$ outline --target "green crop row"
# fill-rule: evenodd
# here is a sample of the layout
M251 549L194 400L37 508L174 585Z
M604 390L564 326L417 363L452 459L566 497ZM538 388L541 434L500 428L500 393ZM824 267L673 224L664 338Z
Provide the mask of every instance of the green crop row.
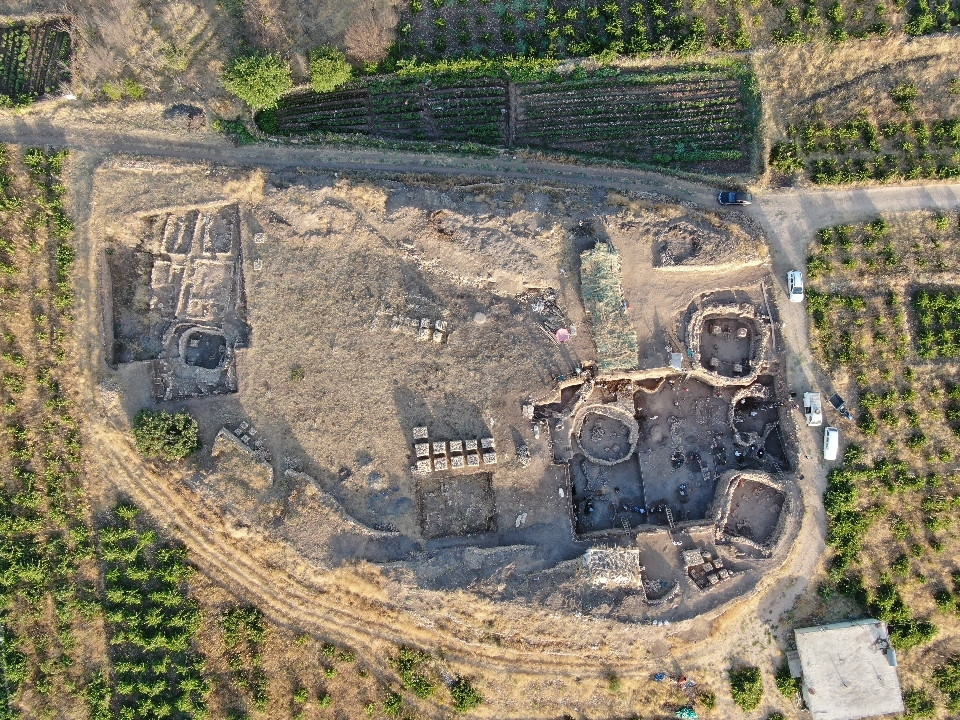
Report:
M186 593L186 584L194 570L187 564L185 548L161 540L156 532L138 525L139 510L133 505L120 504L114 509L111 523L100 530L100 541L105 573L105 609L113 670L114 704L121 720L152 717L182 719L207 717L206 699L211 687L204 676L205 661L192 645L202 619L200 608Z
M774 144L769 154L769 164L774 171L788 175L802 173L818 184L841 184L861 182L891 182L924 178L948 179L960 177L960 120L953 118L933 121L921 120L878 125L862 114L843 123L831 126L821 122L791 127L787 133L788 139Z

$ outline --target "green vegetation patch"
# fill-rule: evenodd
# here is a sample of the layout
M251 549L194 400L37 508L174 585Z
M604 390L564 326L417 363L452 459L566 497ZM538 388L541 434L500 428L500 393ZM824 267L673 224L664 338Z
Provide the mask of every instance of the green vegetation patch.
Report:
M728 671L732 697L735 703L745 711L749 712L759 707L763 697L764 691L761 673L757 667L740 667Z
M121 717L186 719L205 717L210 684L204 675L205 659L194 649L194 639L202 621L202 614L197 602L188 597L186 587L194 569L186 563L186 548L161 540L154 530L141 528L138 522L139 510L135 506L120 504L114 510L111 524L99 531L105 573L105 608L113 669L114 703Z
M348 62L344 53L334 48L325 47L314 50L310 57L310 69L311 83L315 91L319 93L332 91L352 79L353 70Z
M64 366L72 300L70 277L73 266L72 225L64 210L65 187L60 177L67 153L34 148L24 151L21 165L18 150L0 144L0 305L0 408L0 470L4 478L0 491L0 661L5 676L0 698L5 718L21 716L21 692L30 689L29 716L60 717L64 708L57 689L69 684L81 691L88 683L87 652L80 639L89 633L94 642L101 642L96 624L100 612L95 543L86 510L82 480L83 463L80 426L65 386L72 373Z
M775 683L780 693L785 697L791 700L800 696L802 689L802 680L792 676L788 662L785 659L778 669L775 675Z
M236 606L225 609L220 615L220 625L227 650L227 661L231 671L234 683L238 689L247 693L254 706L261 711L265 711L270 703L269 681L263 665L263 645L267 636L267 629L262 612L257 607L247 606Z
M947 708L953 713L960 713L960 658L954 657L933 670L933 681L935 686L945 697Z
M453 701L454 709L458 712L466 712L482 704L483 700L482 696L472 685L469 679L462 677L458 677L454 682L450 689Z
M581 291L586 309L592 321L600 368L605 372L634 369L639 361L637 335L626 315L621 280L621 258L607 243L598 243L596 247L581 254Z
M437 684L427 676L426 667L430 660L430 656L422 651L407 647L402 647L391 661L391 665L397 670L405 687L421 699L429 698L434 694L437 688Z
M886 0L867 6L852 0L830 0L821 4L790 0L772 0L768 2L734 3L727 0L697 0L690 2L663 0L481 0L480 4L461 0L413 0L399 19L397 40L391 52L391 61L416 57L430 60L505 56L562 57L597 56L602 62L623 54L673 53L683 56L710 50L742 51L757 47L885 36L895 31L921 34L948 29L956 24L956 14L947 3L936 3L933 9L926 0L911 3L907 13L902 0Z
M238 57L228 66L221 77L221 81L226 90L243 100L254 110L275 107L279 98L293 87L290 65L277 53L272 54L255 54Z
M282 97L275 111L258 112L255 120L265 132L285 134L358 134L403 139L545 148L562 152L648 164L728 173L748 170L760 116L760 105L755 78L745 65L737 62L680 65L653 71L624 72L606 66L590 72L578 67L560 75L555 59L450 60L433 64L400 63L395 74L358 79L331 93L299 92ZM514 84L516 103L509 102L508 86Z
M927 359L954 358L960 356L960 291L954 289L944 290L932 290L920 289L913 295L912 302L917 324L917 351L920 357Z
M784 175L803 174L814 183L828 185L874 182L883 183L922 179L950 179L960 177L960 118L906 120L878 124L865 112L834 126L821 121L789 127L786 139L772 145L769 157L770 168Z
M200 446L198 422L186 411L174 413L141 409L134 418L133 433L138 451L145 457L169 460L180 460L198 450Z
M69 24L64 18L46 22L16 23L0 27L0 63L2 67L0 74L0 107L23 105L57 90L68 81L70 76L71 42Z

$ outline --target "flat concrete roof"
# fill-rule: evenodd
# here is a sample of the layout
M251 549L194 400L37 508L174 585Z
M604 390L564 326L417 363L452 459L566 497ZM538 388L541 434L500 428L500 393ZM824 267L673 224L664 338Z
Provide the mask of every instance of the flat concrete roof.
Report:
M905 710L896 665L896 656L890 643L886 624L874 619L856 621L794 630L802 674L802 690L805 702L815 720L851 720L901 712Z

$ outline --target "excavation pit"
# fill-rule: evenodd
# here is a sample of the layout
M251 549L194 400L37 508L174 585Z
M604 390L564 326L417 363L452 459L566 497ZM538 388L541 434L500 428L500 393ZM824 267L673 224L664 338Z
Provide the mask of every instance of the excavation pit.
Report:
M647 515L640 469L635 457L611 466L595 464L583 455L578 453L570 463L570 474L576 534L583 536L592 533L632 529L645 524Z
M478 473L473 475L423 478L419 483L422 534L427 539L468 536L494 531L496 527L494 498L491 473Z
M614 405L597 405L586 407L576 418L574 432L584 455L592 462L599 465L614 465L627 459L635 450L638 438L638 428L636 420L626 411Z
M747 538L762 545L769 541L776 527L784 502L784 493L771 486L751 480L746 480L739 483L733 491L731 507L723 529L728 535Z
M752 345L754 333L753 323L739 318L713 316L704 322L700 342L700 351L703 364L709 370L725 377L734 378L746 376L750 373L752 366Z
M222 334L197 330L184 334L185 348L181 354L186 364L206 369L214 369L220 366L225 359L227 347L226 339Z

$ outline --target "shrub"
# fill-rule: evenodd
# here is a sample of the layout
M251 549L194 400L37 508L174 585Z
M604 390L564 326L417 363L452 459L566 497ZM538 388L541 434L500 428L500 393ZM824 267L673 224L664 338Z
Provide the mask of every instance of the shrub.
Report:
M797 143L780 142L773 146L770 153L769 160L771 167L783 173L788 174L803 171L804 165L800 153L800 149Z
M479 692L475 690L470 682L467 678L458 677L451 687L451 693L455 710L459 712L465 712L482 704L483 699Z
M103 86L103 93L111 100L118 101L125 97L137 100L145 98L145 88L139 83L129 78L121 81L113 82L105 82Z
M960 658L950 658L945 664L937 667L933 673L933 681L938 690L946 696L948 709L954 713L960 712Z
M385 714L391 717L397 717L401 715L403 711L403 699L401 695L395 692L391 692L383 702L383 710Z
M716 708L716 696L714 692L709 690L701 690L698 696L700 703L708 710Z
M933 701L923 689L913 689L904 693L903 700L909 717L916 718L925 718L932 717L935 713L936 708Z
M616 673L610 672L608 679L608 686L610 691L614 693L618 693L622 688L622 683L620 678Z
M157 457L168 460L180 460L200 449L199 427L195 419L188 412L171 413L164 411L152 411L148 409L141 409L134 419L133 433L137 449L145 457Z
M787 698L792 699L800 695L802 683L800 679L792 677L789 666L785 659L778 669L775 675L775 683L780 693Z
M231 121L220 118L215 118L212 124L213 129L228 136L236 146L241 146L248 145L256 142L256 138L252 134L241 119ZM265 132L268 132L267 128L263 128Z
M390 662L399 673L405 687L422 700L432 696L436 689L436 684L426 677L421 671L421 666L429 660L429 654L408 647L404 647L399 650L398 656Z
M264 55L258 54L239 57L230 64L221 77L221 82L228 91L243 100L254 110L275 107L279 98L293 87L290 65L277 53Z
M898 109L906 113L912 113L914 109L914 102L920 94L917 87L913 82L905 82L897 85L890 93L891 98L894 102Z
M762 700L764 691L760 670L755 667L743 667L735 669L728 670L732 696L735 703L744 710L749 712L757 708Z
M353 70L348 62L344 53L334 48L326 47L316 48L311 54L310 67L311 84L316 92L329 92L349 81L352 76Z

